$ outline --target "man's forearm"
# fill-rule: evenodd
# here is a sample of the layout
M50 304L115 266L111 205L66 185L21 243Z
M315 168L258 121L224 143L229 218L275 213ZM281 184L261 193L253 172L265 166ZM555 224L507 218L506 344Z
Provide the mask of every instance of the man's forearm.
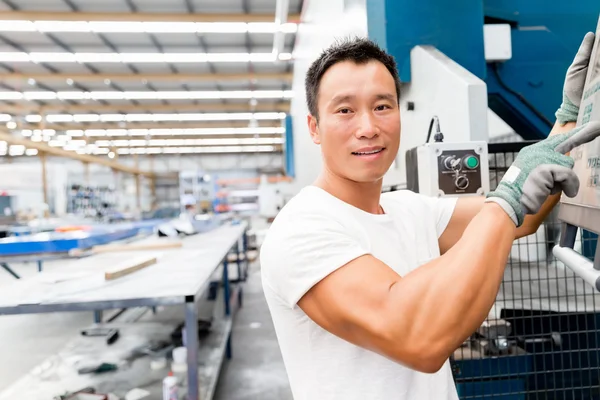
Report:
M399 346L399 352L417 352L427 359L430 366L423 369L435 371L462 342L477 329L486 318L495 300L515 233L515 225L502 208L494 203L486 203L473 219L456 245L445 254L410 273L390 288L389 302L389 315L397 317L391 323L397 334L407 344ZM399 359L414 357L414 354L399 354Z

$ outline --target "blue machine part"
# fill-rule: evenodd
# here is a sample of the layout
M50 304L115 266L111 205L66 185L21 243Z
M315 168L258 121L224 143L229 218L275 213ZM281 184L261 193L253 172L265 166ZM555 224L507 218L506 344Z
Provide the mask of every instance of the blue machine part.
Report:
M550 2L546 0L462 0L453 2L398 0L367 0L367 17L369 37L377 42L394 56L399 66L401 81L410 82L410 50L416 45L432 45L488 84L489 106L519 134L526 139L538 139L546 137L555 119L554 113L562 101L562 86L566 72L586 32L595 31L600 10L600 3L596 0L582 0L567 2ZM512 28L512 59L496 66L486 64L484 50L483 23L509 23Z
M485 23L507 23L511 25L512 45L512 58L496 66L489 64L486 79L489 95L489 106L519 134L526 139L538 139L545 138L555 120L554 114L562 100L562 90L565 74L585 34L590 31L595 31L600 11L600 3L596 0L582 0L570 2L550 2L542 0L484 0ZM516 97L497 80L498 74L504 84L523 98ZM536 115L535 109L541 115Z
M394 56L399 66L400 79L405 82L410 81L410 50L417 45L430 45L434 46L475 75L484 80L485 75L485 64L483 34L483 4L481 0L438 1L434 0L367 0L367 20L369 37L376 42Z

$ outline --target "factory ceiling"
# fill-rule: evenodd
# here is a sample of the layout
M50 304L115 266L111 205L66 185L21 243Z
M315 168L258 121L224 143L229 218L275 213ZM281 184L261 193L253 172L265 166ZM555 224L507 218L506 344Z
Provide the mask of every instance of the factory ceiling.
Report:
M280 153L282 146L283 121L290 102L294 43L303 0L31 0L24 2L13 0L0 0L0 124L6 134L79 154L116 157L134 154L189 153L258 151ZM0 155L36 155L42 146L29 147L19 144L8 146L0 147Z

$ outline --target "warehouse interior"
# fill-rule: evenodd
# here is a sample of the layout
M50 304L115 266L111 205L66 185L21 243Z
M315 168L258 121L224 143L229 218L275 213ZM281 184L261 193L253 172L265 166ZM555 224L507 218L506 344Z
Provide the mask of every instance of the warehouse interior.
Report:
M308 131L305 77L311 64L323 50L340 39L354 36L371 38L394 57L399 67L402 128L400 150L383 179L382 192L409 190L432 196L481 196L494 189L521 149L546 138L554 123L566 73L584 35L600 28L600 5L592 0L572 4L517 0L472 0L459 2L383 0L0 0L0 377L0 400L87 399L165 399L165 385L178 388L178 399L285 400L294 399L261 283L260 246L281 209L318 176L324 162ZM579 175L586 198L574 206L559 204L535 234L514 241L497 299L486 321L450 358L459 399L600 399L600 255L596 254L599 227L575 220L559 211L573 206L598 211L595 174ZM441 152L464 158L465 168L448 178L436 161ZM429 141L433 127L444 135L439 148ZM600 72L600 48L589 61ZM590 73L586 86L600 81L600 74Z

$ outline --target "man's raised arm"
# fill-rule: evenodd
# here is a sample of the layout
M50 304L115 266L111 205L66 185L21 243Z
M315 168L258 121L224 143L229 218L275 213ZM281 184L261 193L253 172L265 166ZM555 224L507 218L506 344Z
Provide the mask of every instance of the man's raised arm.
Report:
M437 371L454 350L485 320L496 296L517 227L523 223L526 214L536 214L548 196L561 190L571 197L577 193L579 182L572 170L573 159L565 154L573 148L600 136L600 123L591 123L567 134L554 136L523 149L495 191L491 192L481 210L467 226L462 236L452 248L440 257L401 277L384 263L369 255L358 257L330 274L315 285L299 300L298 304L307 315L326 330L354 344L374 351L416 370L427 372Z

